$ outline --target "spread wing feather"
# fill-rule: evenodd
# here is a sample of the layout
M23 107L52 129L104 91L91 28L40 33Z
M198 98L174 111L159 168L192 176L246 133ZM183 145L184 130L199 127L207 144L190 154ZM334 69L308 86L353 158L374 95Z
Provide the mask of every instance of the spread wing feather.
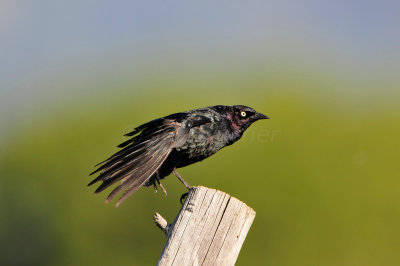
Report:
M116 206L118 206L126 199L144 184L158 169L168 156L171 150L172 149L168 149L168 152L157 155L159 156L152 157L148 164L147 163L148 167L144 168L140 171L135 172L132 176L123 180L120 185L113 190L107 198L107 202L111 200L112 198L126 187L128 187L122 196L118 201Z
M173 148L176 142L182 142L187 136L187 130L178 123L168 120L157 119L152 121L137 128L132 132L141 133L128 141L118 146L126 148L124 148L101 163L102 165L91 174L101 171L100 175L87 185L91 185L99 181L103 181L94 193L98 193L102 191L118 181L122 182L111 192L106 201L107 203L120 192L126 188L126 191L117 203L117 206L145 183L159 168L168 156Z

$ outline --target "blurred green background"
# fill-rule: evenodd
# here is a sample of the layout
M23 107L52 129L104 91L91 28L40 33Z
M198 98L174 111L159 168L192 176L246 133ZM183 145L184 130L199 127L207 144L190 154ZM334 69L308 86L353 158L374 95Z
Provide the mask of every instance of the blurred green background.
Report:
M112 1L61 2L48 1L1 1L0 6L0 94L0 265L155 265L166 238L153 224L152 215L156 210L171 222L180 208L179 197L185 190L173 175L164 181L168 197L149 188L139 190L118 208L104 202L107 193L93 196L94 187L86 187L92 167L117 150L116 145L124 141L123 134L141 123L172 113L217 104L245 104L272 118L255 123L236 144L222 150L211 158L180 170L187 182L222 190L242 200L255 209L257 216L241 251L237 265L400 265L400 186L399 182L400 132L400 62L399 3L394 1L333 1L326 3L315 1L205 1L201 3L172 1Z

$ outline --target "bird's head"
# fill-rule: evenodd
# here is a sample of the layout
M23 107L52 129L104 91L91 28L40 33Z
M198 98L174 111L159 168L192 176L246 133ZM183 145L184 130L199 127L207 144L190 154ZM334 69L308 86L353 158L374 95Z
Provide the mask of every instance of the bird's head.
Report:
M269 119L269 117L260 113L249 107L243 105L225 106L215 106L215 110L225 115L230 122L231 127L234 132L240 135L253 123L258 120L263 119Z

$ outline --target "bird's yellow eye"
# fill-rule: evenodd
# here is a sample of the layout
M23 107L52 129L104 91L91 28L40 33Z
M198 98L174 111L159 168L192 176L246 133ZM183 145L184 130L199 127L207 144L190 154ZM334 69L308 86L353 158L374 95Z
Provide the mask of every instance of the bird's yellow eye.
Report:
M241 117L246 117L247 113L244 111L243 111L240 113Z

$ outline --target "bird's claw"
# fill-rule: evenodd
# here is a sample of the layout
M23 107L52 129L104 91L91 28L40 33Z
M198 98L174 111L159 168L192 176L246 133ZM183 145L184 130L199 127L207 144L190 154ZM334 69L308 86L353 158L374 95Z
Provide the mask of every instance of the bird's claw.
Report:
M180 198L180 202L183 206L183 200L188 196L188 192L187 192L183 194L182 194Z
M167 191L164 186L160 183L159 184L159 185L164 193L165 195L166 197L167 195Z
M166 197L167 195L167 191L163 185L158 181L158 184L164 193ZM158 192L158 188L156 183L154 183L154 188L156 194Z

